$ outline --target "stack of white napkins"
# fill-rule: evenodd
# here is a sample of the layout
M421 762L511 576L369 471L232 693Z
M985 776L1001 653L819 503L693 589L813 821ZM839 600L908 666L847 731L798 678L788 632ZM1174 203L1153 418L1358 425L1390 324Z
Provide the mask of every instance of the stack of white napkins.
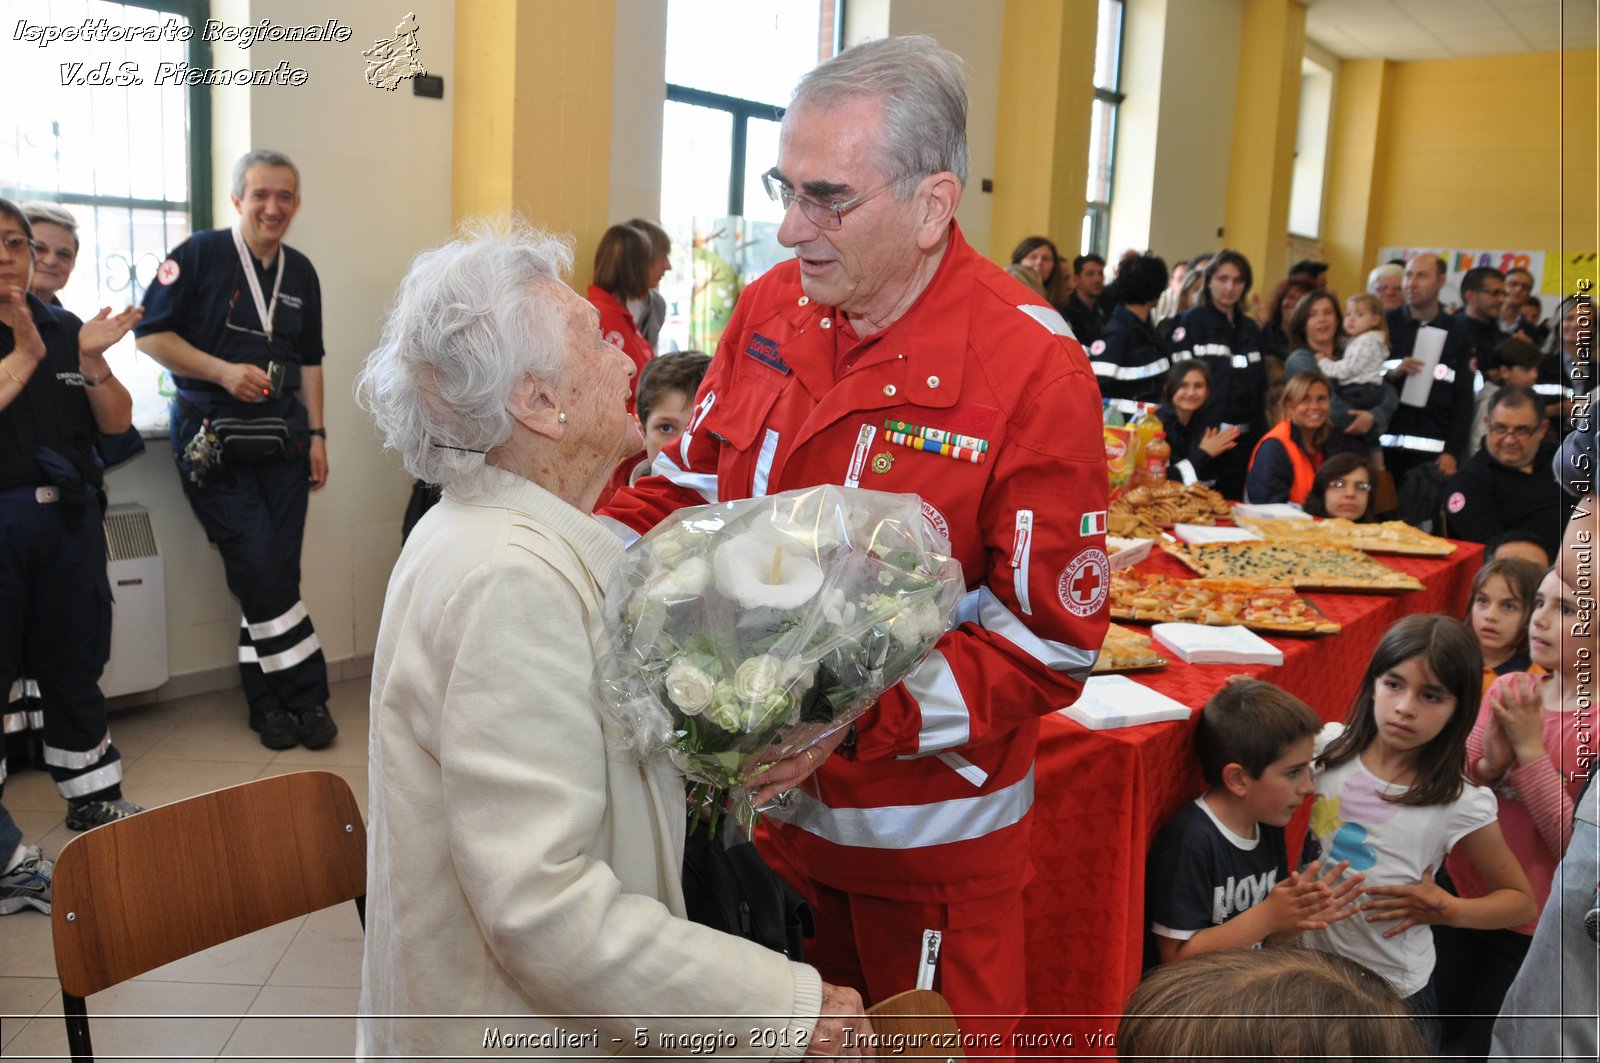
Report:
M1283 652L1244 626L1215 626L1189 623L1173 622L1156 624L1150 629L1154 639L1185 663L1205 664L1282 665Z
M1314 518L1304 512L1301 507L1293 503L1267 503L1263 504L1233 503L1234 515L1257 519L1292 519L1309 520Z
M1262 541L1262 536L1248 529L1231 526L1214 526L1179 523L1173 526L1173 534L1185 543L1196 544L1255 541Z
M1188 720L1193 713L1189 707L1123 675L1105 675L1088 678L1078 701L1059 712L1088 728L1097 730L1173 720Z

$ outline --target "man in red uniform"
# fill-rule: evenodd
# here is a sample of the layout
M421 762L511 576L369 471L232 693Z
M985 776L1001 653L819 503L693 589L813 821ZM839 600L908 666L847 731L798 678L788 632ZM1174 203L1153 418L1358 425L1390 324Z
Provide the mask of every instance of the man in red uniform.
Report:
M819 934L808 955L830 981L855 987L873 1002L922 984L945 993L970 1031L1005 1034L1025 1007L1021 890L1029 868L1029 824L1038 718L1074 702L1102 644L1109 576L1103 536L1107 489L1098 388L1085 354L1058 313L968 246L953 219L966 176L965 97L959 60L928 38L888 38L854 47L802 78L783 123L777 166L766 175L768 190L786 209L778 238L797 255L745 288L703 383L686 433L657 458L653 476L618 494L603 514L641 533L680 507L828 483L919 494L927 520L949 537L970 591L955 628L911 677L885 694L832 757L821 751L777 764L757 798L797 785L775 820L766 854L814 902ZM942 433L962 446L953 456L907 444L919 431Z

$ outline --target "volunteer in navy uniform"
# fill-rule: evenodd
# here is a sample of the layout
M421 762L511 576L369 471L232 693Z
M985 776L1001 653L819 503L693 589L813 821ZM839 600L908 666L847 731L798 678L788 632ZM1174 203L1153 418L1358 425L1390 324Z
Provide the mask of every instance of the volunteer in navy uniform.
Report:
M241 602L240 669L252 725L267 748L324 748L338 732L327 710L326 662L299 591L301 550L309 492L325 485L328 473L323 415L322 312L319 281L307 257L282 243L300 203L298 169L281 153L259 150L242 157L233 170L232 201L240 217L234 227L198 233L181 244L161 266L145 297L145 319L136 331L139 349L170 370L177 388L171 407L172 445L185 492L208 537L222 553L228 586ZM204 420L282 418L289 438L281 456L209 467L201 448L192 446ZM284 368L281 386L271 394L268 367L274 361Z
M1388 380L1399 392L1404 389L1408 377L1422 371L1422 362L1412 356L1421 327L1432 327L1445 331L1443 350L1423 406L1400 405L1381 438L1386 467L1400 483L1411 469L1432 460L1446 479L1455 474L1462 462L1471 456L1469 449L1474 403L1471 343L1458 321L1445 312L1438 296L1445 283L1445 265L1438 255L1419 252L1406 266L1404 280L1405 304L1386 315L1392 356L1385 364Z
M35 252L32 230L17 205L0 198L0 544L0 690L10 689L25 648L48 710L44 717L44 756L57 789L68 800L67 827L81 831L127 817L141 810L121 797L122 763L108 733L105 700L97 684L110 652L112 594L107 574L99 468L94 456L96 433L119 434L131 425L132 399L106 363L103 353L137 322L141 312L131 307L114 316L107 307L85 324L29 295ZM0 787L5 779L5 762L0 756Z
M1039 719L1076 700L1104 637L1109 576L1104 540L1107 487L1098 390L1088 360L1059 313L969 247L954 219L967 171L966 100L959 59L927 37L892 37L857 45L805 75L783 120L776 166L765 175L767 190L785 210L777 238L796 255L744 288L703 383L687 430L656 457L651 475L616 494L602 514L639 534L684 507L828 483L920 495L927 520L950 539L970 591L958 624L914 673L882 696L833 756L825 748L781 762L766 775L758 800L799 787L771 816L770 859L814 903L818 934L806 953L831 983L849 985L874 1002L923 983L945 994L967 1031L1006 1035L1026 1006L1022 888L1029 870L1029 826Z
M1249 261L1237 251L1226 249L1217 252L1205 269L1199 304L1181 315L1171 334L1171 360L1174 365L1192 358L1204 361L1211 376L1211 395L1197 415L1199 430L1230 425L1240 429L1239 446L1218 456L1213 467L1217 490L1229 499L1242 499L1249 457L1269 426L1266 422L1267 371L1260 354L1261 330L1244 305L1254 279Z

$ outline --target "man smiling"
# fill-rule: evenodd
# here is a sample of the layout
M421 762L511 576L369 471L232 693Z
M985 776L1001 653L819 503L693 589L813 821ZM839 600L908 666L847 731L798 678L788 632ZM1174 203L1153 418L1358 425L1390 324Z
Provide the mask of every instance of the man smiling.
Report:
M321 489L328 476L323 409L321 294L319 280L307 257L282 243L300 204L299 173L286 155L257 150L242 157L234 167L232 202L239 216L235 227L195 234L172 252L145 294L145 319L136 331L138 348L170 371L177 389L171 406L171 441L183 488L196 515L222 555L228 585L242 607L239 661L251 726L267 748L326 747L338 731L325 706L329 696L323 652L299 592L301 550L309 490ZM210 469L191 446L207 421L213 429L220 418L244 423L262 447L272 447L271 432L285 437L276 451L232 454ZM268 370L275 363L283 372L275 387Z
M1484 544L1504 532L1516 530L1537 534L1552 557L1572 502L1561 492L1550 471L1549 454L1540 455L1548 427L1540 401L1528 390L1508 386L1496 396L1485 415L1486 431L1483 447L1468 460L1445 487L1445 507L1449 537Z
M1058 313L968 246L954 220L967 173L966 100L959 60L928 38L907 37L860 44L805 75L785 115L767 192L785 209L778 239L796 255L744 289L681 439L661 451L651 476L617 495L605 514L640 533L681 507L829 483L921 495L925 519L950 541L971 590L958 627L944 635L923 665L829 747L781 762L763 776L758 801L791 789L763 852L814 904L819 934L806 953L828 982L854 987L874 1002L921 984L943 991L969 1032L1006 1034L1026 1007L1022 908L1039 718L1075 701L1103 638L1109 577L1103 535L1107 488L1098 390L1085 354Z

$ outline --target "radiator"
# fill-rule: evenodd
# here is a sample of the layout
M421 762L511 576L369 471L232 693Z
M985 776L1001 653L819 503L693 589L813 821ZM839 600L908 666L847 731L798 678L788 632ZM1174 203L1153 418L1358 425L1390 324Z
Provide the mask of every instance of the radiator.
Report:
M133 503L109 506L104 519L109 575L114 600L111 654L99 685L107 698L152 690L164 684L169 678L164 570L149 510Z

